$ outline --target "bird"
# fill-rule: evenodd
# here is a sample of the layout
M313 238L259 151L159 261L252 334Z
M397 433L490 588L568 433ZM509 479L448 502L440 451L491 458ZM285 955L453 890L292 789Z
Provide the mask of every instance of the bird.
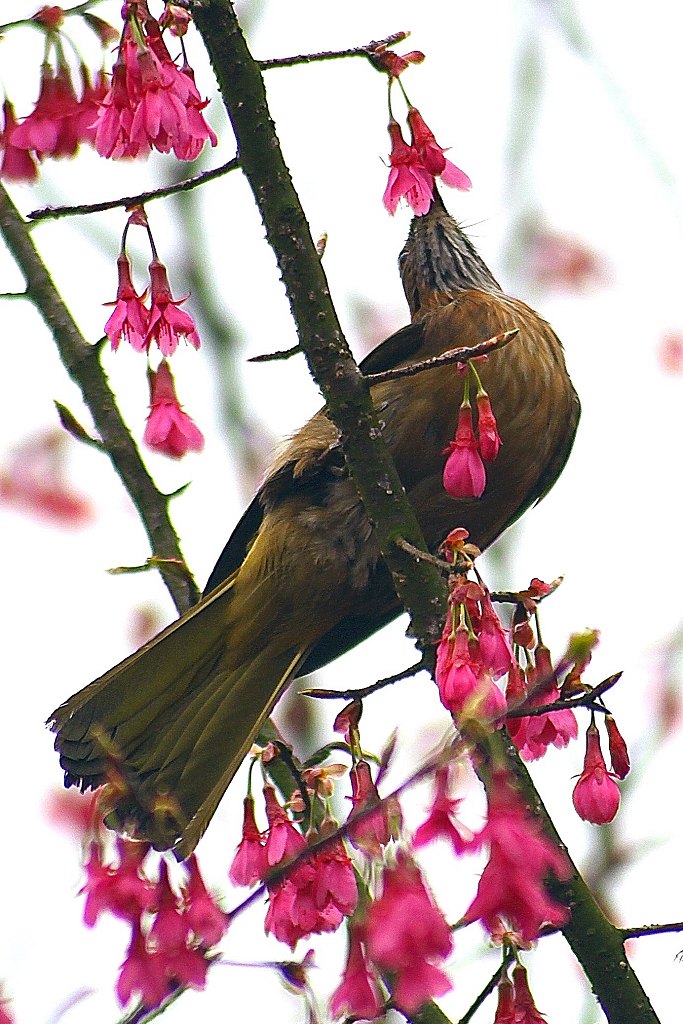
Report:
M66 784L95 789L111 779L112 764L119 778L118 803L106 822L183 860L191 854L274 705L293 679L321 668L402 612L367 516L348 471L338 432L323 408L284 444L217 561L201 600L136 652L64 702L49 718ZM366 375L404 366L517 329L515 340L480 363L479 373L495 411L502 444L497 459L487 467L487 483L481 498L453 499L443 487L443 469L463 396L463 376L454 364L371 385L371 397L387 444L430 551L435 553L452 528L463 527L482 551L553 487L569 456L579 421L580 403L568 373L561 342L548 323L525 303L506 294L436 191L428 212L413 218L398 266L411 317L410 323L385 340L360 363Z

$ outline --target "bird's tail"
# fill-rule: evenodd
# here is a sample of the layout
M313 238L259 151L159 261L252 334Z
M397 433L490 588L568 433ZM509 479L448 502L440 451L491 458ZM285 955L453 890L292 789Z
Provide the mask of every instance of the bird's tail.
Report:
M231 611L235 580L234 576L129 658L70 698L49 719L67 784L92 789L114 778L118 803L107 822L152 842L159 850L173 847L177 857L186 858L198 842L228 785L273 706L304 658L307 650L279 641L277 636L238 659L229 647Z

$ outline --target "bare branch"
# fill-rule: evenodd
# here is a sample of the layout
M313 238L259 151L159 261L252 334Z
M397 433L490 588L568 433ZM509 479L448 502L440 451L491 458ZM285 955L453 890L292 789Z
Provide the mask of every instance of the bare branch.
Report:
M28 214L28 220L33 222L70 216L97 213L120 207L128 208L146 203L153 200L188 191L217 178L239 167L239 159L235 157L219 167L202 172L191 178L156 189L150 190L133 195L91 204L66 205L55 207L50 206L38 209Z
M258 66L262 71L310 63L358 56L365 57L370 57L377 49L395 45L405 40L409 36L409 32L399 31L379 41L373 41L365 45L341 50L330 51L257 61Z

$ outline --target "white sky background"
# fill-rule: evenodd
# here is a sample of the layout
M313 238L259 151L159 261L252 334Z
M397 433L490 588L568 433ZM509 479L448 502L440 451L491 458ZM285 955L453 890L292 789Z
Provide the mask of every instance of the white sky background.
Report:
M475 185L471 193L445 196L451 212L464 222L494 273L540 308L561 336L584 411L574 454L554 492L515 529L511 587L564 574L565 583L543 612L544 637L559 654L569 633L590 625L603 632L590 680L625 669L611 705L635 755L646 745L657 649L681 623L680 454L683 378L663 375L655 354L663 331L681 328L681 40L683 9L674 2L654 0L645 9L613 2L578 3L584 28L614 84L675 181L665 185L596 70L568 51L541 2L382 1L337 6L293 0L263 9L249 41L256 56L271 57L361 44L403 28L413 32L406 46L426 52L426 63L404 75L409 96ZM20 1024L48 1021L70 994L86 985L97 993L68 1013L67 1022L114 1022L119 1014L111 991L127 938L124 926L103 920L91 934L82 926L78 850L43 820L42 801L61 776L43 720L55 705L128 653L130 610L149 601L174 614L161 582L151 575L108 577L107 567L144 562L148 546L128 500L103 457L74 444L69 471L76 488L91 496L99 516L81 532L57 530L0 506L5 577L0 606L4 627L5 700L0 729L4 824L0 874L3 883L0 970ZM386 312L388 333L408 320L395 262L410 222L406 209L389 219L381 204L387 150L385 84L363 61L355 60L268 73L268 94L283 149L315 236L328 232L325 269L351 344L360 344L349 302L364 295ZM244 356L286 347L295 341L284 295L246 184L234 174L203 189L205 247L225 309L245 334ZM193 483L172 508L188 562L203 583L247 499L222 438L208 359L186 350L173 359L181 399L207 436L206 452L179 463L144 455L162 490ZM644 857L614 888L621 924L683 918L679 879L683 832L676 741L657 752L619 824L624 836ZM0 463L22 439L55 423L54 398L88 421L45 328L26 302L2 303L3 373L0 378ZM118 213L41 225L34 235L86 338L99 338L115 291L115 258L125 215ZM611 281L579 295L532 293L504 270L503 255L514 210L532 199L552 226L578 235L607 258ZM166 1020L302 1020L303 1006L282 992L272 971L216 968L206 994L184 996ZM93 201L150 187L161 164L109 165L87 151L75 162L45 165L38 187L11 189L22 212L61 200ZM320 403L300 359L266 366L246 365L235 383L274 437L295 429ZM545 86L531 165L522 183L505 179L513 65L526 34L533 29L541 47ZM400 770L447 725L434 690L417 680L366 706L364 742L379 749L396 716L404 749ZM573 959L559 937L528 957L532 987L551 1024L576 1024L584 1005ZM680 1020L681 936L639 939L633 961L663 1022ZM592 830L572 814L570 777L581 770L579 744L539 765L533 773L561 832L581 864ZM361 685L401 667L412 654L397 625L329 669L329 685ZM0 42L0 75L20 114L27 113L35 96L41 51L38 34L23 31ZM239 833L239 781L199 850L206 879L234 904L225 872ZM141 436L147 401L142 357L124 349L104 362L132 431ZM495 968L495 956L480 964L473 939L456 940L454 992L442 1005L456 1021ZM225 939L225 956L236 959L286 959L287 949L262 937L262 911L253 908ZM430 852L424 863L440 865L439 893L453 919L467 906L473 888ZM158 201L148 211L162 259L170 265L183 242ZM199 39L190 37L189 50L202 94L213 90ZM234 154L216 99L208 115L222 134L211 166ZM0 291L21 290L22 280L6 253L0 251ZM341 962L336 940L315 941L323 966ZM1 3L0 21L33 13L37 3ZM119 3L103 3L97 10L117 24ZM492 1002L474 1020L491 1021ZM321 991L333 983L321 970Z

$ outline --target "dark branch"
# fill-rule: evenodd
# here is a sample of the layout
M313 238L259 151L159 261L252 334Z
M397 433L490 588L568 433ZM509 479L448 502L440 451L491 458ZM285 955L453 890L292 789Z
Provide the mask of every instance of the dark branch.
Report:
M258 61L257 65L262 71L310 63L358 56L365 57L371 56L377 49L395 45L403 41L408 37L409 33L404 31L395 33L379 41L373 41L365 45L346 49L308 54Z
M191 178L160 188L146 191L136 195L107 200L92 204L66 205L55 207L48 206L28 213L28 219L33 222L70 216L97 213L120 207L129 208L157 199L188 191L217 178L239 167L239 159L236 157L216 168L202 172Z
M471 347L464 347L448 351L438 356L403 367L366 375L366 379L373 384L416 375L427 370L454 363L465 363L472 359L479 358L504 347L512 341L519 333L519 329L515 328Z

